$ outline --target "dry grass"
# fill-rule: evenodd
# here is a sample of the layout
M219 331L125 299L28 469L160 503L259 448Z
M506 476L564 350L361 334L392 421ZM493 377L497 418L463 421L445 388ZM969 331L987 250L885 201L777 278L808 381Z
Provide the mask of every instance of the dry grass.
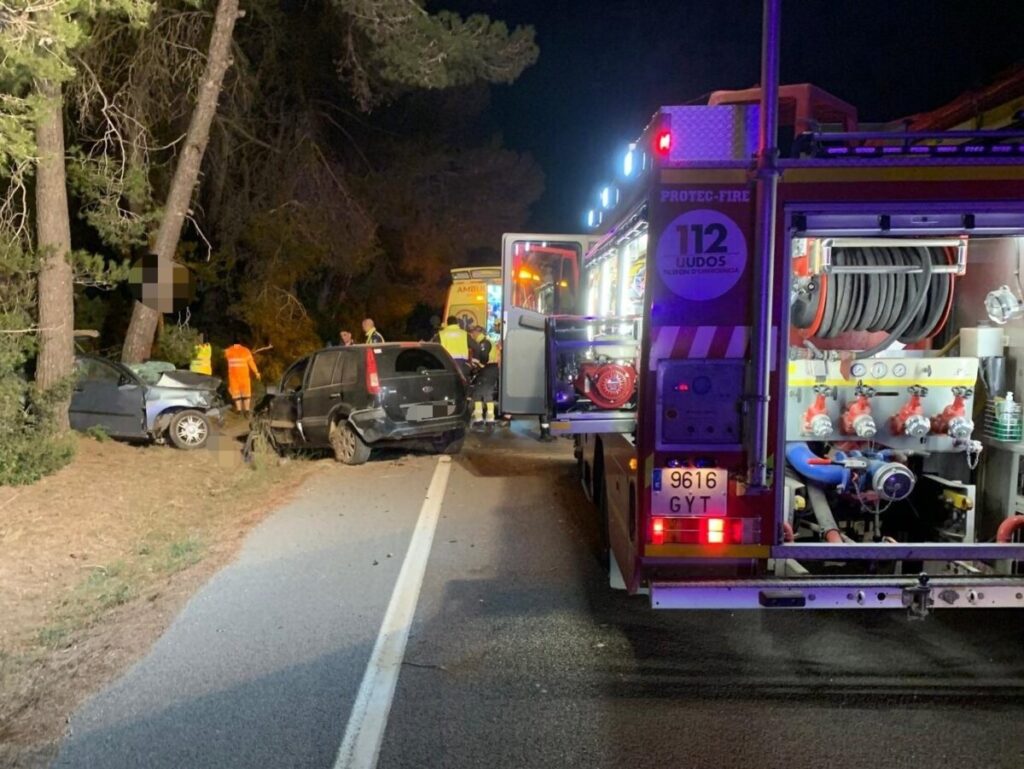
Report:
M0 765L42 765L77 703L145 651L167 625L185 599L234 553L244 534L268 512L280 504L318 464L306 462L279 463L265 458L255 468L241 464L239 442L224 436L213 451L188 452L80 438L77 457L71 465L29 488L0 488L0 694Z

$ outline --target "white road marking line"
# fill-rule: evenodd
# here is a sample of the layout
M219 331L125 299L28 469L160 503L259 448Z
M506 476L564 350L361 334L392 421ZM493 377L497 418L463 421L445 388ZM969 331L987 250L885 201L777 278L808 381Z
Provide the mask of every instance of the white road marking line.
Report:
M356 698L333 769L374 769L377 763L406 646L451 469L451 458L443 455L436 466L376 641Z

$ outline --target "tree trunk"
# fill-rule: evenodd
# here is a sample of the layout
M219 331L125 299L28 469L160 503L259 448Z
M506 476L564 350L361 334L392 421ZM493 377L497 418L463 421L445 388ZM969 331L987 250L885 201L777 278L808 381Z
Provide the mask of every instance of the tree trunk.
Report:
M69 260L71 248L70 228L66 180L62 92L60 83L41 81L37 85L39 95L43 98L36 128L38 158L36 172L36 210L37 243L40 256L40 267L38 275L38 303L39 351L37 360L36 385L43 392L62 384L74 373L74 319L73 270ZM54 404L54 417L59 430L68 430L68 400Z
M197 102L192 114L184 145L176 166L153 247L154 252L158 258L160 274L170 280L170 265L173 261L201 167L225 74L231 63L231 45L234 26L239 14L239 0L218 0L205 70L202 77ZM122 353L123 362L141 362L151 355L159 312L139 302L135 302Z

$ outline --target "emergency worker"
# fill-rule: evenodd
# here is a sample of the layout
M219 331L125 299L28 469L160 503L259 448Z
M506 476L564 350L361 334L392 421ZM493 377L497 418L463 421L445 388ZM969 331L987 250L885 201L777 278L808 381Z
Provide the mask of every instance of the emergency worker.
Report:
M438 341L455 361L457 366L466 378L470 378L470 335L460 326L456 316L451 315L447 317L446 326L438 332Z
M472 399L474 403L473 426L491 429L495 423L495 405L500 357L500 349L494 346L485 334L483 327L477 326L473 328L472 336L476 343L479 351L478 357L473 361L478 368L473 384Z
M374 322L371 318L367 318L362 321L362 329L365 334L365 344L384 344L385 340L380 332L376 330Z
M203 334L199 334L196 344L194 345L190 362L190 371L207 375L212 375L212 348L211 344L206 342Z
M251 350L237 342L224 351L228 369L228 390L236 411L249 417L251 411L251 399L252 391L250 373L260 380L261 376L253 358Z

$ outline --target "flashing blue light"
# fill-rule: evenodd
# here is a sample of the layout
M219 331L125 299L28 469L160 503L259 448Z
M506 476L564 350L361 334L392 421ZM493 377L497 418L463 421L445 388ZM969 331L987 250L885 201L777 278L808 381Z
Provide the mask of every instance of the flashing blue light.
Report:
M634 169L634 151L633 147L631 147L625 154L623 162L623 173L625 177L630 177Z
M588 227L594 227L597 223L597 212L591 208L587 213L586 218L586 223Z
M600 195L600 201L603 208L607 208L610 206L611 196L611 187L606 187L601 190Z

